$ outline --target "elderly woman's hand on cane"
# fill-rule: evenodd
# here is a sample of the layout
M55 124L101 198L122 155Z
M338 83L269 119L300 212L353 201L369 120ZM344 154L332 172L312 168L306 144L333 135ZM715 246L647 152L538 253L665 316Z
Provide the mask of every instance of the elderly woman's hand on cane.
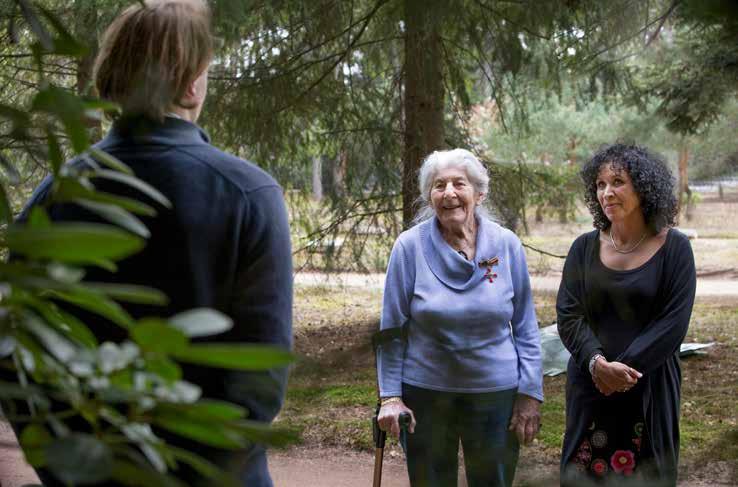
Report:
M408 433L414 433L416 423L413 412L404 403L400 397L383 398L377 420L381 429L388 432L398 440L400 433L400 427L399 418L402 413L406 413L410 415L411 420L408 429Z

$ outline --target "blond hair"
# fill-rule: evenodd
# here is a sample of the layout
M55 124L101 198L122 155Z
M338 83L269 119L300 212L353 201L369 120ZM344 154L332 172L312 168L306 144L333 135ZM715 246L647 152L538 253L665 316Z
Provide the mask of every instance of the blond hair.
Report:
M147 0L144 5L138 3L127 8L112 22L103 35L94 67L95 83L101 98L120 104L124 114L142 114L161 121L174 105L192 108L181 103L189 85L207 68L213 55L213 40L210 28L210 10L202 0Z

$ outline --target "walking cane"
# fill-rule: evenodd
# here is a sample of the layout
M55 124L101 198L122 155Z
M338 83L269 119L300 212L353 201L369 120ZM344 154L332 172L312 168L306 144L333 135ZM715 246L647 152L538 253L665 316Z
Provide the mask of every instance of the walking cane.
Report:
M375 414L372 420L373 433L373 437L375 445L375 459L373 479L373 487L381 487L382 470L384 449L386 441L386 432L380 429L378 422L378 415L381 408L381 399L378 397ZM400 327L383 330L372 335L372 343L375 360L375 369L376 367L378 347L391 340L398 339L406 342L406 333L407 331L405 327ZM401 430L406 429L411 421L410 413L402 412L398 419ZM377 393L379 396L379 379L377 376Z
M375 446L375 458L373 482L373 487L381 487L383 460L384 449L387 435L386 431L381 430L378 423L378 417L380 406L378 404L373 421L373 434ZM409 425L411 421L410 413L404 412L399 415L399 423L401 430L405 430Z

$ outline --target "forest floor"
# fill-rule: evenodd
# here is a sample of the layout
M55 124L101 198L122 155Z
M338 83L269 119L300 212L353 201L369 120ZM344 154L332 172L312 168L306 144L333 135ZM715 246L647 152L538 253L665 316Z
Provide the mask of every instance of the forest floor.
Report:
M270 453L270 467L277 487L355 487L370 485L374 458L370 423L376 399L374 360L369 337L377 330L381 303L381 275L330 275L300 274L296 277L294 330L297 359L291 374L286 403L275 424L300 431L301 443ZM697 208L693 220L682 225L696 230L699 238L692 240L698 271L698 295L686 341L717 343L704 354L684 359L681 415L681 445L680 486L738 485L738 405L734 396L738 388L738 218L738 195L726 201L704 198ZM516 480L516 486L558 485L558 462L564 428L564 375L544 378L543 429L532 445L522 449ZM562 261L530 251L528 255L538 318L542 326L555 320L554 300ZM530 224L530 234L522 240L553 253L565 254L574 238L591 227L583 217L578 223L562 225L552 223ZM13 439L0 422L0 486L17 487L34 479L18 449L6 443ZM403 453L394 441L388 440L385 456L384 487L407 487ZM460 473L460 486L466 485Z
M327 487L370 485L374 460L370 422L376 400L375 372L369 337L378 329L383 276L379 274L301 274L296 277L295 345L299 360L292 371L286 404L276 424L300 430L302 441L288 450L272 452L270 466L277 486L290 487L300 485ZM738 219L738 195L734 194L723 201L705 196L698 206L691 221L683 221L682 228L696 231L698 238L692 240L698 274L698 295L686 341L716 343L706 354L689 357L683 360L683 390L681 412L681 447L680 486L738 485L738 405L734 396L738 388ZM564 375L544 379L543 428L534 444L522 450L515 485L558 485L558 462L564 428ZM555 320L554 302L563 261L529 250L528 259L539 322L546 326ZM555 254L565 254L575 237L591 228L591 222L583 216L577 223L562 225L551 223L529 224L530 234L521 238L527 243ZM383 486L408 486L403 453L394 441L388 441ZM466 485L461 472L459 485Z

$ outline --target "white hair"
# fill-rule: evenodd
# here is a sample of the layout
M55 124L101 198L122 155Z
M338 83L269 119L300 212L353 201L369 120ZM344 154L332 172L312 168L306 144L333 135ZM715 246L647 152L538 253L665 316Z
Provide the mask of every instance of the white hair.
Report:
M430 202L431 187L439 170L451 167L464 170L475 192L483 197L487 195L489 187L489 177L485 166L479 161L477 157L468 150L458 148L444 151L435 151L426 157L419 171L419 185L420 195L418 199L419 203L419 209L412 223L417 224L435 216L435 211ZM489 211L479 203L475 208L475 214L479 217L490 218Z

